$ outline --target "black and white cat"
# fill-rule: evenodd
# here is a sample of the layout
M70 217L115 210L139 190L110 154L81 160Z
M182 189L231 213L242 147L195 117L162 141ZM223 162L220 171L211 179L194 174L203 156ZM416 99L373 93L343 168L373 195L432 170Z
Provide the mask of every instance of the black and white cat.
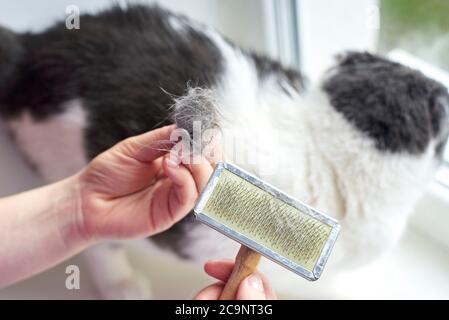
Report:
M233 140L243 148L236 152L225 151L225 157L267 180L284 191L341 221L342 231L328 269L337 266L340 270L369 261L390 248L398 241L412 208L436 169L449 131L449 98L447 89L416 71L372 54L355 52L344 54L319 83L306 86L299 72L281 67L279 63L238 48L211 28L156 7L131 5L126 8L114 7L98 14L81 16L81 30L68 30L62 22L39 34L16 34L0 28L0 111L23 153L48 182L74 174L98 154L125 138L173 122L191 132L193 120L198 120L204 128L219 127L225 139ZM236 244L188 217L168 231L149 239L154 244L185 259L200 261L212 258L232 257L236 252ZM148 285L134 272L121 248L115 243L90 249L87 253L95 280L104 296L112 298L145 298ZM251 161L242 154L251 149ZM204 101L213 101L206 109Z

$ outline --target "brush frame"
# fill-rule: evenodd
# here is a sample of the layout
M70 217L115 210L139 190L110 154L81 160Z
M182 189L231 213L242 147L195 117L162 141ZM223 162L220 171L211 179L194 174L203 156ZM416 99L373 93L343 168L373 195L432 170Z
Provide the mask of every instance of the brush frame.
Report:
M219 162L216 167L205 188L201 194L194 209L194 214L199 221L218 231L241 244L246 246L253 250L258 252L267 258L296 273L308 280L313 281L318 280L322 273L339 233L340 227L339 223L334 219L295 199L275 187L233 164L226 162ZM308 270L300 265L284 257L280 254L256 242L210 217L204 213L204 209L220 178L221 174L224 170L228 170L243 179L267 192L276 198L290 205L305 214L331 227L331 231L314 268L312 271Z

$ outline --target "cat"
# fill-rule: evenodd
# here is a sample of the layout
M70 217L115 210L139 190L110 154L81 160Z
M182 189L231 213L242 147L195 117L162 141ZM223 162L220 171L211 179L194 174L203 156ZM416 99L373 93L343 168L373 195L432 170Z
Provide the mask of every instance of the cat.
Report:
M59 180L78 171L97 155L123 139L173 122L192 133L195 120L204 129L219 129L224 140L234 142L234 149L224 149L225 157L302 201L338 219L343 229L325 272L333 273L370 262L394 246L400 237L410 213L438 166L449 131L449 96L446 88L416 71L369 52L346 52L337 57L335 65L324 74L319 82L308 83L299 71L283 67L279 62L240 48L211 28L160 7L134 4L125 7L115 6L93 15L81 15L81 29L68 30L62 21L39 33L17 33L0 28L0 113L25 157L48 182ZM148 298L149 282L133 270L120 243L115 242L88 249L86 255L99 291L106 298ZM232 257L237 251L237 244L213 230L198 223L190 215L169 230L147 240L153 245L182 259L201 262L213 258ZM296 291L286 283L278 289ZM276 282L281 282L282 273L276 273Z

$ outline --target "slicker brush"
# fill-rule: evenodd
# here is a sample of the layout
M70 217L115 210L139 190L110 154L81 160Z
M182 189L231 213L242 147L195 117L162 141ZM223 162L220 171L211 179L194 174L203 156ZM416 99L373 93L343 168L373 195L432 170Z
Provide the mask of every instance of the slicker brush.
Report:
M199 199L194 209L196 217L200 221L242 244L240 251L237 255L235 267L219 299L227 300L235 298L236 293L242 280L255 271L262 255L311 281L317 280L321 274L335 242L339 231L339 225L336 220L296 200L264 181L236 166L229 163L219 163Z

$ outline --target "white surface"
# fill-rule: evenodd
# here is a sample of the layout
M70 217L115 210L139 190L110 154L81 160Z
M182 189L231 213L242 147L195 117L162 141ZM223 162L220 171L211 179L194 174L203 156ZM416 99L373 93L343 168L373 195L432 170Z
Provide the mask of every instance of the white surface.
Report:
M413 227L420 231L424 234L445 246L449 256L449 188L435 182L430 187L415 209L415 213L412 217L410 223Z
M372 265L343 276L338 280L338 293L334 296L326 295L326 298L343 299L449 299L449 257L447 249L432 242L427 238L413 231L409 231L402 241L398 248ZM40 275L16 285L0 290L0 299L97 299L97 294L92 285L88 271L81 257L76 257ZM161 255L147 255L136 249L132 249L129 253L134 265L151 279L154 299L190 299L204 286L210 284L213 280L205 275L200 267L195 267ZM73 263L80 267L81 281L81 290L66 290L65 285L65 268ZM305 293L298 292L299 297ZM281 298L293 298L286 296L281 296Z
M342 277L339 282L341 286L341 297L352 299L449 299L449 253L448 249L435 243L418 233L409 231L397 249L372 265Z

